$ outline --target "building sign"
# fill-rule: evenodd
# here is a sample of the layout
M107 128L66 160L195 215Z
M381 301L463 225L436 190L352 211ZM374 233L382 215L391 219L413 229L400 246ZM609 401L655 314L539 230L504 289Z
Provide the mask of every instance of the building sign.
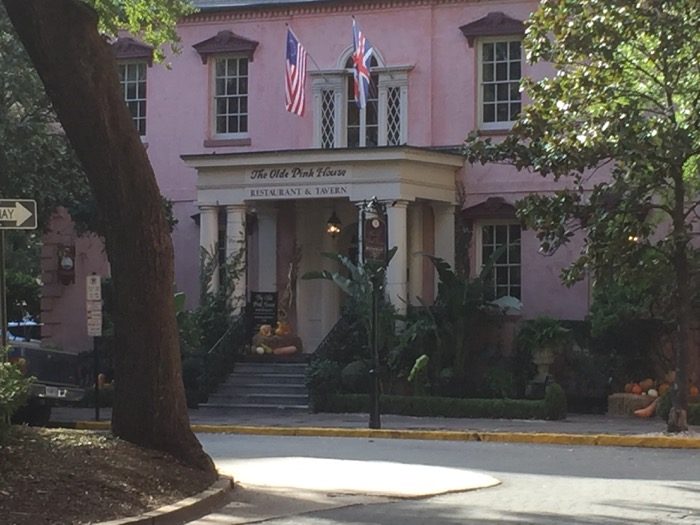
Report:
M246 200L265 199L301 199L347 197L349 193L350 172L348 168L328 165L315 167L301 166L283 166L271 168L264 167L249 169L246 174Z
M288 199L321 198L344 197L349 195L349 188L345 185L319 185L303 186L283 186L252 188L247 188L246 193L246 200L265 199Z
M250 310L254 328L254 333L257 333L261 325L268 324L274 328L277 318L277 292L251 292L251 299Z
M386 262L387 252L387 237L386 220L378 218L371 218L364 221L363 238L363 256L365 261L374 261L382 264Z

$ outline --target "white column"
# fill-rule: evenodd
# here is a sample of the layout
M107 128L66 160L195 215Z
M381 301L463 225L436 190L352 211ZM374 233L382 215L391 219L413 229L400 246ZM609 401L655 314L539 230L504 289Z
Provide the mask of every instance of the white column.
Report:
M408 260L407 225L407 211L408 201L400 200L387 207L388 249L398 248L388 267L387 274L387 296L401 314L405 313L408 296L407 270Z
M247 282L246 276L247 272L246 255L246 233L245 229L246 207L244 204L226 205L227 222L226 231L227 235L226 250L227 263L230 263L235 257L237 261L239 277L232 286L231 303L234 311L245 307L246 302ZM239 257L234 256L241 254Z
M444 259L454 270L455 256L455 215L456 207L448 203L432 203L434 214L435 252L435 256Z
M264 292L277 292L277 209L271 205L269 206L258 206L257 218L258 244L258 290Z
M217 291L219 287L218 256L218 207L209 205L199 207L200 213L200 264L203 262L210 262L210 256L214 258L211 261L215 266L209 285L208 290L211 294ZM200 267L200 272L204 269ZM203 257L204 253L208 254Z
M409 304L414 305L419 304L417 298L421 296L423 292L423 259L424 261L423 248L424 243L423 234L423 205L417 202L412 204L408 208L408 264L409 272L408 276Z

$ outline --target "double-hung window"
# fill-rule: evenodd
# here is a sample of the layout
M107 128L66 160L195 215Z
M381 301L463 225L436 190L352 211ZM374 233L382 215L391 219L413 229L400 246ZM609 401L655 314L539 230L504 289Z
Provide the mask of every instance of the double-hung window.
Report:
M119 72L120 84L125 102L132 116L133 121L140 135L145 137L146 133L146 92L147 70L147 63L139 61L137 62L124 62L119 64Z
M517 118L521 110L522 105L520 87L520 81L522 77L522 60L521 39L499 39L480 40L478 47L479 57L479 112L481 129L500 129L510 127Z
M228 30L223 30L210 38L193 45L205 65L209 64L211 79L211 90L208 94L210 102L210 126L204 141L204 147L235 146L250 145L249 127L250 123L249 103L250 83L250 68L258 42L239 36Z
M508 296L521 300L521 228L519 224L506 221L481 222L477 228L477 253L479 258L477 267L490 266L489 276L487 280L487 294L490 299L495 299Z
M385 67L373 56L370 63L371 82L366 104L364 108L359 108L355 100L351 58L347 55L340 63L341 69L318 72L312 72L313 82L312 87L314 99L314 133L316 146L324 149L347 147L351 148L400 145L407 143L407 132L408 72L411 66Z
M120 37L113 42L111 47L117 62L120 85L124 100L131 114L135 126L140 136L145 137L147 129L147 70L152 64L153 52L152 48L130 37Z
M244 57L217 57L215 61L214 96L214 108L215 136L239 136L246 135L248 131L248 59Z

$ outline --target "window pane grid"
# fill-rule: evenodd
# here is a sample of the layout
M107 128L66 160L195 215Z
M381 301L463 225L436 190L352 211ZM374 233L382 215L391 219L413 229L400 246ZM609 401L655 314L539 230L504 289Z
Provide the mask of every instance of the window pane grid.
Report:
M216 133L221 134L246 133L248 129L248 109L247 105L248 95L248 66L246 58L227 58L223 59L217 59L215 69L215 94L214 98Z
M146 64L142 62L128 62L119 65L119 70L120 84L125 102L132 116L133 122L139 133L142 136L146 134Z
M328 149L335 147L335 92L331 90L322 91L321 99L321 148Z
M400 105L401 91L399 87L389 87L387 90L387 145L391 146L400 144L401 134L401 109Z
M510 122L516 120L521 109L521 96L519 87L521 76L521 41L486 42L481 45L482 115L483 123Z
M488 294L490 299L495 299L506 296L510 296L521 300L520 229L519 225L505 224L482 225L481 251L483 264L488 264L491 258L497 251L502 250L492 265L492 269L488 284Z

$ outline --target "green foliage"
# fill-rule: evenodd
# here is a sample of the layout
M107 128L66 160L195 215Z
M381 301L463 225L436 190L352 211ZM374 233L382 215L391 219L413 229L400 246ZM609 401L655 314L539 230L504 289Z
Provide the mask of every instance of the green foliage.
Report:
M638 283L651 297L657 313L680 333L678 346L679 378L686 375L683 348L690 348L689 331L691 305L699 290L692 274L700 258L690 232L697 231L700 175L698 156L700 149L700 4L695 0L676 0L672 2L615 0L542 1L529 20L524 44L530 61L551 63L557 73L541 80L525 80L523 88L532 102L525 107L508 138L498 143L472 134L467 141L465 153L470 162L502 162L563 181L560 191L526 197L518 206L519 217L536 232L544 254L570 242L579 231L586 234L577 259L562 273L563 280L570 284L590 274L608 284L613 278L625 283Z
M184 293L176 293L175 300L183 367L183 377L189 406L193 407L205 400L207 395L233 370L236 354L241 352L247 341L248 329L244 312L234 312L233 302L242 299L234 297L235 285L245 268L245 251L241 249L231 255L221 269L219 266L216 249L209 251L202 249L200 283L202 292L199 306L193 311L184 310L185 298ZM215 274L221 278L217 292L211 292L211 284Z
M17 411L26 401L29 387L31 383L31 379L25 378L19 367L12 363L6 361L7 354L7 350L0 350L0 438L2 438L10 423L10 419L13 413Z
M313 359L306 371L305 383L310 393L312 407L314 411L320 411L328 408L326 404L331 394L335 394L339 390L341 383L341 366L338 362L326 359Z
M401 396L384 395L381 399L381 411L385 414L391 414L415 416L470 418L544 419L564 419L566 415L565 397L562 405L561 389L554 388L549 397L543 400L481 399L472 399L437 397ZM360 394L336 394L327 397L325 404L324 411L338 413L367 412L369 408L369 396Z
M344 391L352 393L367 393L370 388L370 377L369 372L370 368L365 360L356 360L346 365L341 372L341 383Z
M544 419L555 420L565 419L567 412L567 401L565 392L559 384L553 383L546 387L544 402L545 408L545 414Z
M523 348L532 351L545 347L560 348L562 344L569 340L569 330L563 327L558 320L545 316L541 316L534 319L525 321L522 325L517 336L517 344Z
M429 386L428 371L429 358L427 354L423 354L417 358L408 376L407 380L414 384L414 391L415 395L422 396L426 395Z
M503 366L491 366L486 369L481 387L479 391L482 397L491 398L508 398L513 396L514 388L513 376L510 370Z
M667 421L672 406L671 393L669 391L659 398L656 409L656 413L663 421ZM700 425L700 403L691 403L688 407L688 411L687 416L689 425Z

